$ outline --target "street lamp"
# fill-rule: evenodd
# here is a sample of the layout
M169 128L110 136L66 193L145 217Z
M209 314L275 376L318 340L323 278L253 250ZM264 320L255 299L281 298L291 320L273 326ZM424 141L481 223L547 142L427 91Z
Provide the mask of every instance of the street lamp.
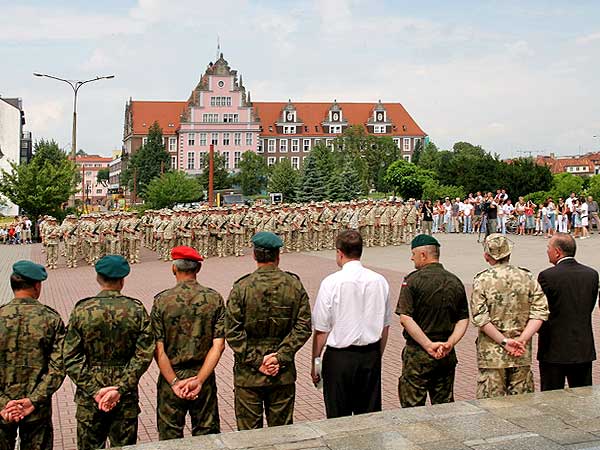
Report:
M85 84L95 81L106 79L111 79L115 77L115 75L104 76L100 77L98 76L94 78L82 81L78 80L69 80L54 76L46 74L38 73L33 73L34 76L39 77L44 77L49 78L67 83L73 90L74 94L73 111L72 140L71 154L70 157L74 163L76 159L76 135L77 113L77 95L79 88Z

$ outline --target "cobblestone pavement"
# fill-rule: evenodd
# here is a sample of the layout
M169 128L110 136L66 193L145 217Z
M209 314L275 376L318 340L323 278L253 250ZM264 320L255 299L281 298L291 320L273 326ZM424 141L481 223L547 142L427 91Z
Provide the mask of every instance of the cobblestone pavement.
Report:
M74 269L66 269L63 261L59 261L59 269L52 271L42 293L42 301L57 309L66 321L76 300L98 293L93 267L85 266ZM126 280L124 293L142 300L149 311L156 293L175 284L169 264L158 261L153 253L142 250L142 264L133 266L131 274ZM458 274L469 290L473 274L485 268L481 248L472 236L442 236L442 262L450 270ZM314 253L295 253L282 255L282 268L297 273L301 278L313 302L321 280L328 274L337 269L332 251ZM382 273L390 283L393 302L397 299L403 275L413 270L408 246L365 249L364 261L366 265ZM310 345L305 345L296 358L299 374L295 414L295 421L300 422L324 418L324 407L321 393L314 388L309 378L310 360ZM239 258L212 258L206 261L199 275L200 282L216 289L226 298L233 282L256 267L250 255ZM75 406L73 402L74 387L68 378L53 399L56 449L76 449ZM397 391L398 377L401 371L401 353L404 343L401 327L397 319L392 327L383 365L383 409L387 410L399 407ZM455 388L456 400L473 399L475 395L476 365L475 344L476 330L470 326L466 336L457 347L459 358ZM141 410L139 432L139 443L157 440L155 413L157 366L153 363L142 379L140 385ZM233 357L227 348L217 369L222 432L235 430L232 375ZM515 239L514 262L535 272L547 267L544 239ZM25 257L29 249L33 260L42 263L44 258L39 245L23 248L23 255L17 250L0 248L3 300L9 298L5 284L11 261ZM598 238L584 241L577 254L580 261L598 268L600 257L597 253ZM597 335L599 316L595 312L595 330ZM596 370L595 383L600 382L600 375Z

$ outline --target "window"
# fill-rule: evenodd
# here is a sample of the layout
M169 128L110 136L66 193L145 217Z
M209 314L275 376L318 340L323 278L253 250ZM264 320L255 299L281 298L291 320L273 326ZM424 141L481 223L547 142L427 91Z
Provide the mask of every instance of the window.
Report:
M420 138L414 138L413 141L413 148L416 148L417 144L420 143Z
M240 146L241 144L241 133L237 132L234 135L234 145L236 146Z
M269 139L268 142L268 152L270 153L274 153L275 151L275 139Z
M228 169L230 168L230 155L229 151L225 151L221 153L221 154L225 161L225 168Z
M272 166L271 165L275 164L276 160L276 157L269 157L268 156L267 161L268 166Z
M101 188L100 189L96 189L96 194L100 194L100 196L103 192Z
M92 172L90 171L86 171L85 174L86 177L88 177L92 176Z
M216 107L225 106L231 106L231 97L214 96L216 97L211 97L211 106L218 106Z
M148 137L143 137L142 140L142 145L146 145L148 141Z
M304 139L303 142L303 151L305 152L309 152L311 148L311 143L310 139Z
M394 138L393 140L395 145L399 148L401 148L400 143L400 139L398 138Z
M333 139L326 139L326 147L328 148L332 148L333 144Z
M174 137L170 137L169 140L169 151L172 152L176 151L176 145L177 139Z
M227 133L223 133L223 146L229 146L230 144L230 133L226 132Z
M204 168L205 164L206 158L207 153L205 152L200 152L199 155L199 168Z
M211 144L214 145L218 145L218 133L212 133L211 136Z
M285 156L280 156L279 158L279 162L282 162L288 158Z
M288 150L288 140L286 139L280 139L279 144L279 151L282 152L287 152Z
M235 152L234 153L234 168L239 168L239 164L241 160L241 152L237 151Z
M403 147L403 151L407 152L410 151L410 138L404 138L403 141L404 142Z
M188 146L194 146L195 144L195 134L193 133L189 133L188 136Z
M296 134L296 126L284 126L283 129L283 134Z
M263 153L264 149L263 148L263 139L258 139L258 142L257 153Z
M384 125L374 125L374 133L377 134L381 134L386 133L386 126Z
M175 169L176 167L176 156L172 155L171 158L171 169Z
M203 122L208 123L215 123L219 121L219 114L213 113L204 113L203 116Z
M207 144L207 133L200 133L199 144L201 146L206 146Z
M410 162L411 158L410 159L410 155L404 155L403 157L405 161Z
M226 123L230 123L239 122L239 114L224 114L223 117L223 122Z
M316 146L320 144L321 143L321 139L315 139L314 145Z
M251 146L253 142L253 138L252 133L248 132L246 134L246 140L245 144L248 146Z
M300 160L300 158L298 157L292 157L291 160L291 164L294 169L299 170Z
M294 152L299 152L299 139L292 139L291 142L291 151Z
M161 138L161 142L164 147L165 144L165 138L163 135Z
M195 161L194 158L194 153L192 152L188 152L187 155L187 169L193 170L195 168L194 165Z
M341 133L342 129L342 126L340 125L333 125L329 127L329 131L331 134L336 133Z

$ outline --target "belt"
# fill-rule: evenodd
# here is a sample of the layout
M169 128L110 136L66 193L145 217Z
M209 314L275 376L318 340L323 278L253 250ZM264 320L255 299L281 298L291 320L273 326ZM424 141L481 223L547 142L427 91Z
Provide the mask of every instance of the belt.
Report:
M325 350L335 352L354 352L365 353L380 349L380 341L365 345L353 345L346 347L342 348L338 348L329 346Z

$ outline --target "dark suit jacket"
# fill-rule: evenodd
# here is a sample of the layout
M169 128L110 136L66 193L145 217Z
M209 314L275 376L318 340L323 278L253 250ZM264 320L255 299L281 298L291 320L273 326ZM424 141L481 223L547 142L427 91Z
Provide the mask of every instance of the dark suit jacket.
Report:
M550 313L548 321L543 324L539 332L538 349L537 357L539 361L551 363L579 363L590 362L596 359L596 355L592 330L591 315L598 299L599 279L598 272L587 266L580 264L574 259L565 259L555 266L542 271L538 276L538 280L548 300Z

